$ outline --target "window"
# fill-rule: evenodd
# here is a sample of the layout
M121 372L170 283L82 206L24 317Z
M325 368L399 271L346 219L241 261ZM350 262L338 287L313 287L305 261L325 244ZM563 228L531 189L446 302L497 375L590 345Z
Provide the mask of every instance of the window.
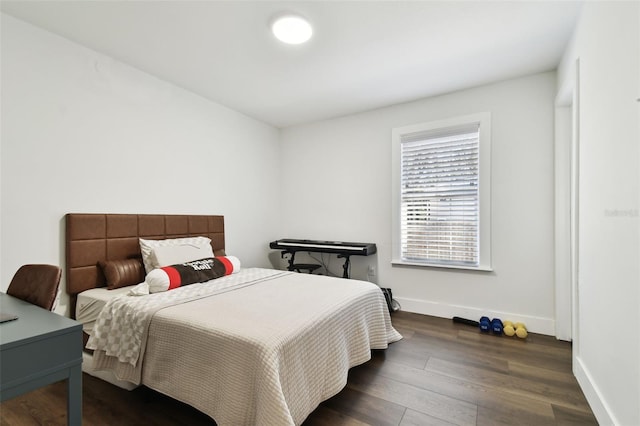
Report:
M482 113L469 116L393 129L392 135L393 151L393 263L413 265L485 270L491 270L490 217L490 113Z

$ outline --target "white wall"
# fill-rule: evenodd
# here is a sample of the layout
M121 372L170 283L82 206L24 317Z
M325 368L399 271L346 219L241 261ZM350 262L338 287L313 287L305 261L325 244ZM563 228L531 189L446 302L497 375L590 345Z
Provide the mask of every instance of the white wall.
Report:
M367 279L367 263L378 269L372 280L384 287L391 287L405 310L447 317L457 315L477 320L482 315L524 321L532 331L554 334L553 205L553 161L555 73L549 72L331 120L284 129L282 133L282 179L283 237L372 242L377 243L378 253L371 257L353 257L352 277ZM492 232L494 273L391 266L391 128L474 113L488 111L492 113ZM332 264L336 273L340 272L341 261L333 259Z
M571 45L564 56L559 72L559 87L570 86L579 60L578 102L573 106L579 110L579 207L578 282L576 306L578 315L574 338L574 371L600 424L640 425L640 268L640 114L640 17L640 2L586 2Z
M96 52L3 14L2 22L1 240L0 289L5 290L17 267L26 263L50 263L64 265L63 216L69 212L224 214L226 222L227 253L237 255L246 266L267 266L268 242L279 235L278 198L279 130L169 84Z
M377 242L379 254L365 258L353 257L353 277L367 279L367 264L376 268L375 283L392 288L405 309L434 315L476 318L482 314L527 322L532 331L554 334L554 278L553 105L556 91L554 73L545 73L368 112L279 131L114 60L3 14L2 19L2 122L0 154L0 290L5 290L15 270L23 263L40 262L64 264L63 215L68 212L225 214L228 252L238 255L246 266L267 266L267 253L276 264L278 255L267 249L266 242L281 237ZM636 2L587 2L573 41L558 72L559 87L570 85L576 59L580 60L580 129L580 227L579 231L580 277L575 363L576 374L601 424L640 425L640 296L640 172L640 105L636 100L640 95L640 4ZM391 266L390 156L391 128L481 111L492 112L493 154L493 274ZM332 259L332 269L339 275L341 261Z

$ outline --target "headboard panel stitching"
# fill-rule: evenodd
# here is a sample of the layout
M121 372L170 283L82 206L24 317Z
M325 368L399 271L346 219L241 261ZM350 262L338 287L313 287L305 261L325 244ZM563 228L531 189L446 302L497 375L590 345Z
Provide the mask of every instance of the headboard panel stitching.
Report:
M66 288L72 299L72 314L75 314L75 296L82 291L105 285L104 277L98 265L99 261L124 259L134 257L141 257L138 238L155 239L176 238L202 235L210 238L213 251L220 253L225 249L224 224L224 217L219 215L165 215L137 214L89 214L70 213L65 216L66 231Z

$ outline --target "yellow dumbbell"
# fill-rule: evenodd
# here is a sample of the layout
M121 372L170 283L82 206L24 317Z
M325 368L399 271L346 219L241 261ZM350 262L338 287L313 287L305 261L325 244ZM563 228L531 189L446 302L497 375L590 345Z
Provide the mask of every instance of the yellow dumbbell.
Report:
M503 331L506 336L514 336L515 332L515 328L512 322L510 321L505 321L503 325Z
M516 323L515 326L515 333L518 337L523 339L527 337L528 333L526 328L524 324L522 323Z

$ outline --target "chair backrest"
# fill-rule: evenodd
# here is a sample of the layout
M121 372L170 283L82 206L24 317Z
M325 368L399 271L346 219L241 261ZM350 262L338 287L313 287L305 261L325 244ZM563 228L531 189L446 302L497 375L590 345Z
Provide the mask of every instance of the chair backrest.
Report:
M7 294L21 299L48 310L52 310L57 296L61 275L61 268L55 265L39 264L31 264L20 267L14 276L7 290Z

